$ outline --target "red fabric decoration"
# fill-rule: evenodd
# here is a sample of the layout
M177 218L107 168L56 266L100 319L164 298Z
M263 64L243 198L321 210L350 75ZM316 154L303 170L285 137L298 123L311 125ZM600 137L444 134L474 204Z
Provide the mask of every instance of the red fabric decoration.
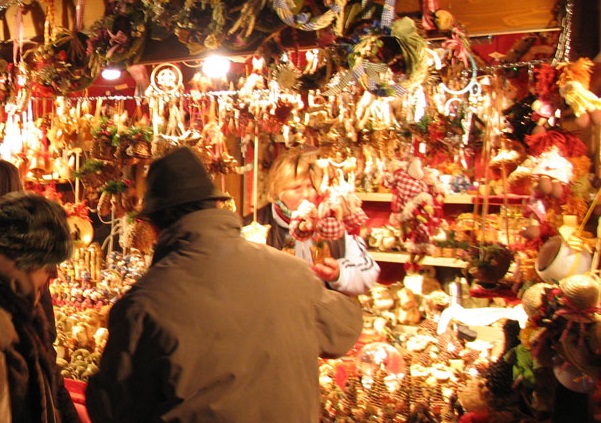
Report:
M489 419L488 412L484 411L485 412L469 412L460 417L461 418L457 421L460 423L488 423Z
M535 80L536 78L535 88L539 98L544 101L550 100L553 96L553 94L558 94L558 88L556 83L557 79L557 73L554 67L550 65L546 64L542 64L540 67L534 70Z
M525 141L529 148L530 155L538 156L544 152L549 150L554 146L558 148L561 155L565 157L576 157L588 154L587 153L587 147L578 137L572 134L555 130L550 130L542 133L525 136Z
M331 240L339 239L344 236L345 228L344 224L339 220L334 217L325 217L327 218L320 219L317 223L315 232L319 235L320 238Z
M85 382L67 378L64 379L64 384L70 395L82 423L90 423L91 421L87 413L87 410L85 404L85 390L87 385Z
M72 216L76 216L91 222L91 218L89 216L88 209L85 201L77 203L65 203L64 208L66 212L68 217Z
M362 209L358 209L353 213L344 217L343 222L345 226L347 231L351 234L358 234L360 229L369 219L366 213Z

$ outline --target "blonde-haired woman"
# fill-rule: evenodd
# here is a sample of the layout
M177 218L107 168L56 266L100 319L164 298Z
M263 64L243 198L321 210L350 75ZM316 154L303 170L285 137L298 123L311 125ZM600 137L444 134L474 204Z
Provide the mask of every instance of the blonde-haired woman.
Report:
M331 256L318 264L313 263L311 247L315 241L311 239L304 241L296 240L290 236L289 225L292 214L304 200L315 203L317 196L315 166L316 154L303 152L298 150L289 150L278 156L274 161L268 173L267 186L268 204L257 210L256 221L262 225L271 224L266 243L280 250L285 248L293 251L296 256L308 262L316 275L320 277L329 287L348 295L364 294L375 284L379 276L380 268L370 255L362 239L346 232L341 239L328 241ZM253 216L248 216L244 219L247 224L252 221Z

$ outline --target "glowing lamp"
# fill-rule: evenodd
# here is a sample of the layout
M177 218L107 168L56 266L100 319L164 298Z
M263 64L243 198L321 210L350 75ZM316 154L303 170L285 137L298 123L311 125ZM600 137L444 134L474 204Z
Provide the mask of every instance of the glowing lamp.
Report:
M204 60L202 68L202 72L208 77L214 79L219 79L225 77L230 68L230 62L227 58L219 56L209 56Z
M102 71L101 75L104 79L110 81L117 80L121 75L121 70L116 68L106 68Z

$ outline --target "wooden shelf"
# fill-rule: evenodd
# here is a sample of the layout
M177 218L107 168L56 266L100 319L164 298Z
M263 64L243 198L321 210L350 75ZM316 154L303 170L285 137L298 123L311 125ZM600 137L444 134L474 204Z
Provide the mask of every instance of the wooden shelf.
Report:
M450 194L445 197L444 202L446 204L474 204L477 200L480 205L484 202L484 197L471 194ZM358 192L357 195L362 201L369 202L392 202L392 193L370 193ZM506 197L508 204L520 204L528 198L529 196L509 194ZM488 196L489 205L503 205L505 200L505 196L501 195Z
M445 196L444 203L447 204L473 204L473 203L475 196L470 194L452 194Z
M418 261L419 264L424 265L441 267L462 268L466 268L466 262L455 258L439 257L425 256ZM370 251L370 255L378 262L395 263L406 263L410 261L410 254L398 252L390 252Z
M370 193L358 192L357 195L362 201L371 202L392 202L392 193L387 192L381 193ZM475 196L468 194L453 194L445 196L444 204L473 204Z

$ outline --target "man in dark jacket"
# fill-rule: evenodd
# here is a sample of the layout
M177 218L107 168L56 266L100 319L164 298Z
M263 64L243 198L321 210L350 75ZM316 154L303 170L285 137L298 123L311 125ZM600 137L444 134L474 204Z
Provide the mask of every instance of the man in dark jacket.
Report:
M270 247L246 241L241 235L241 219L233 212L215 207L228 196L215 189L198 157L190 148L178 148L150 165L143 213L161 230L150 270L112 308L109 319L109 337L97 374L90 379L87 391L87 407L92 420L98 422L234 422L238 423L319 422L318 357L332 358L344 355L356 342L362 327L361 309L355 302L341 293L327 289L304 261Z

